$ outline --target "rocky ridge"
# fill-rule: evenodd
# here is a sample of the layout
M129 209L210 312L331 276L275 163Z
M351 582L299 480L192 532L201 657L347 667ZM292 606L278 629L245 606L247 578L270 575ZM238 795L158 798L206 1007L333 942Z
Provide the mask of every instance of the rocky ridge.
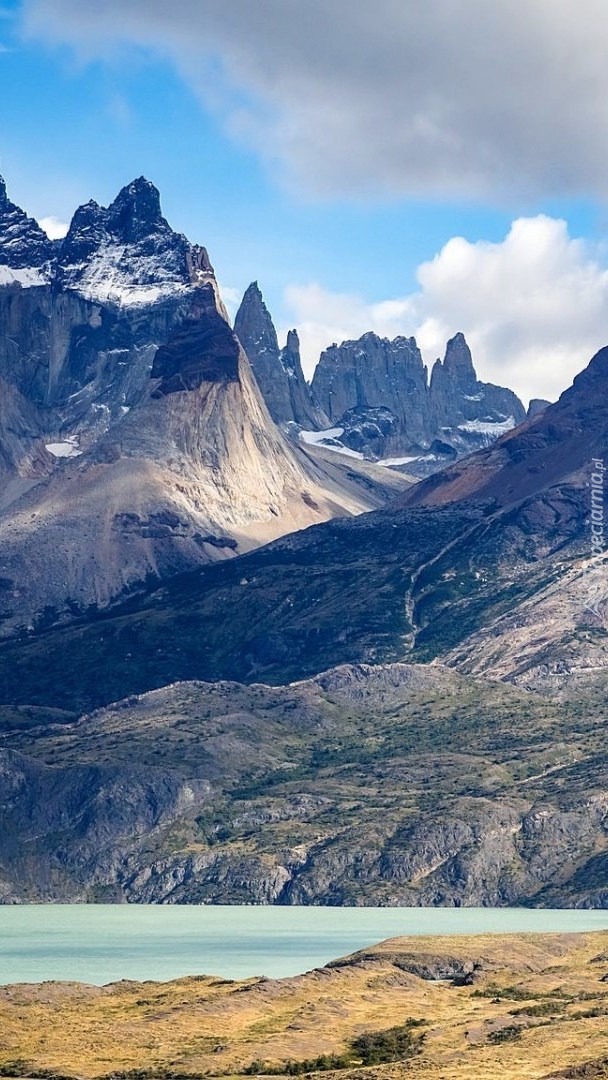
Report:
M282 534L341 513L357 513L378 505L399 487L379 473L332 470L288 442L271 420L239 342L230 327L206 250L173 231L161 213L159 191L142 177L125 187L107 209L92 201L77 210L64 241L50 243L40 228L0 192L0 573L0 635L66 618L106 604L146 582L234 555Z
M254 373L272 417L296 440L354 458L376 461L414 477L424 477L472 451L488 445L525 418L525 409L513 391L478 381L465 337L460 333L448 342L444 361L435 362L430 380L415 338L396 337L392 342L371 332L354 341L333 345L322 353L310 386L303 375L296 331L289 331L286 346L281 350L274 324L256 281L247 288L235 320L235 330L251 362ZM532 411L538 411L548 403L535 402Z
M460 332L448 342L444 361L436 360L430 379L415 339L399 337L391 341L369 332L358 340L331 346L322 354L312 381L312 390L339 435L339 441L352 450L374 458L388 459L392 466L402 464L411 475L424 476L437 471L450 462L494 441L499 435L520 423L526 417L523 405L512 391L478 380L465 337Z

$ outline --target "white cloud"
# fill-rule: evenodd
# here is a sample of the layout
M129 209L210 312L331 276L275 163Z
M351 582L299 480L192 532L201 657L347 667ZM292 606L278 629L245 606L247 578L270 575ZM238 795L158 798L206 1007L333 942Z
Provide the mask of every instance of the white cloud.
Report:
M294 182L317 191L499 197L508 200L532 194L608 194L608 24L604 0L527 0L515 5L509 0L424 1L378 0L371 4L349 0L231 0L230 4L207 0L107 0L85 5L81 0L23 0L27 32L76 46L84 56L99 56L127 42L170 57L206 103L223 114L230 131L254 144L270 163L279 163Z
M63 222L54 216L47 216L39 219L38 223L51 240L63 238L67 234L69 227L69 223Z
M443 353L447 339L461 329L467 337L481 378L514 388L523 397L557 397L600 347L608 343L608 270L602 264L600 250L593 251L587 243L570 237L566 223L543 215L514 221L504 241L472 243L460 237L452 238L432 260L418 267L419 291L403 297L372 305L351 295L333 294L316 284L290 286L285 292L286 305L300 333L305 369L310 375L322 348L336 341L357 337L368 329L390 337L398 334L415 335L429 364Z

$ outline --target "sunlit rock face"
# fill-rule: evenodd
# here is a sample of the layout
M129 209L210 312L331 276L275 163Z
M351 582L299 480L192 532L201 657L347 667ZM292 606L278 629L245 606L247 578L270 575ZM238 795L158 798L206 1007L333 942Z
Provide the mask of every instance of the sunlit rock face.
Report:
M338 476L291 445L272 421L239 340L231 329L207 252L172 230L162 214L158 190L143 177L126 186L107 209L91 201L76 211L65 239L51 243L34 220L9 201L3 182L0 186L0 555L0 636L102 607L148 582L223 559L278 536L340 513L358 513L380 503L391 486L383 481ZM293 338L285 355L294 367L297 351Z

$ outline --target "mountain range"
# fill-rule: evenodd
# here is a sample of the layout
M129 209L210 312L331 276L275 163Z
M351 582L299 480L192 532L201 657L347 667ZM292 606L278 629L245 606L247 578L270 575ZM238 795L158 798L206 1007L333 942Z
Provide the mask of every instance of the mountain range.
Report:
M0 634L71 617L74 613L106 605L146 582L234 555L282 534L340 514L351 514L375 507L408 486L399 476L363 463L359 467L292 444L272 423L241 345L230 327L206 250L173 231L162 216L158 191L142 177L123 189L107 209L91 201L77 210L64 241L50 242L37 224L9 201L2 183L0 197Z
M161 902L500 904L605 906L608 902L606 763L599 723L608 685L608 594L605 553L592 540L608 453L608 349L601 350L556 403L533 402L527 414L510 390L479 382L465 338L457 333L428 377L414 339L369 336L325 350L310 386L304 380L295 332L282 349L258 285L249 286L232 330L206 253L169 229L155 187L140 178L105 209L91 202L77 211L64 242L52 241L0 191L0 610L3 641L0 645L0 885L3 901L93 899Z
M468 454L488 445L526 418L525 406L511 390L479 381L464 334L457 333L447 344L445 358L435 362L430 377L414 338L398 337L391 341L369 331L358 340L333 345L322 353L309 386L303 375L297 331L289 331L285 348L279 346L276 330L256 281L246 291L236 317L235 330L246 351L272 418L297 440L306 444L323 445L353 458L384 462L419 479ZM535 399L529 412L541 412L550 402Z

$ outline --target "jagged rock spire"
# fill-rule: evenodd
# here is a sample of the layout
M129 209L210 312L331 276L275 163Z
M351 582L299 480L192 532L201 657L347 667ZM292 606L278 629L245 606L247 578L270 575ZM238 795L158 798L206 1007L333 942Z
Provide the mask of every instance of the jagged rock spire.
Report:
M159 191L152 182L142 176L125 185L107 208L91 200L77 209L59 252L57 264L57 280L62 286L74 289L92 299L122 304L159 299L184 286L209 284L213 287L221 314L226 315L219 297L212 267L205 249L189 243L186 237L174 231L162 214Z
M278 355L280 350L276 331L270 314L267 308L257 281L253 281L249 286L244 295L235 320L235 331L255 368L254 360L265 351Z
M274 323L263 298L258 282L254 281L247 288L235 320L235 331L249 359L257 381L272 417L277 424L295 423L305 428L314 428L327 426L328 421L316 404L302 372L298 335L295 330L289 332L285 349L280 348Z
M444 368L447 374L458 381L461 386L476 383L477 375L473 363L470 349L463 333L459 332L447 342L444 364Z
M33 269L37 270L44 266L52 257L54 250L54 244L35 220L31 218L18 206L12 202L8 196L5 181L0 176L0 265L14 270Z
M142 176L123 188L108 208L107 219L109 229L127 243L136 242L151 234L161 231L171 231L168 223L161 213L160 193L153 183Z
M345 414L356 408L388 409L413 444L429 442L430 428L427 375L420 351L414 338L398 337L391 341L369 331L359 339L332 346L323 352L313 378L312 388L320 404L333 423L338 423Z

